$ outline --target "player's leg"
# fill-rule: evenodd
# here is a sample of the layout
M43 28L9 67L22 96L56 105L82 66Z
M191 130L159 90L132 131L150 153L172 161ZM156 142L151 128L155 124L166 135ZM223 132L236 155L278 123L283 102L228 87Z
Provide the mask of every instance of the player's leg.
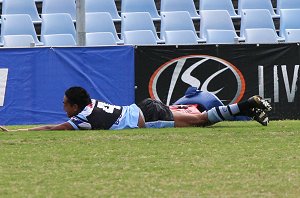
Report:
M258 96L253 96L247 100L239 103L226 106L223 106L215 107L208 111L208 117L209 121L213 124L221 121L228 120L232 120L233 117L239 115L243 115L251 117L260 123L265 126L268 124L269 120L267 115L265 111L269 111L272 109L270 104L265 100Z
M191 114L178 111L172 111L174 119L175 124L174 122L175 127L182 127L199 126L206 126L211 124L209 120L208 121L208 116L207 112L205 112L197 114Z
M146 127L158 128L169 127L178 127L201 126L205 126L217 123L226 120L233 120L234 116L241 115L245 115L251 117L263 125L267 125L269 121L265 111L271 111L271 105L265 100L258 96L254 96L243 102L236 104L232 104L227 106L223 106L215 107L205 112L198 114L190 114L176 111L172 111L166 106L160 102L151 99L147 99L139 105L143 112L145 117L146 123ZM147 122L152 123L147 127Z

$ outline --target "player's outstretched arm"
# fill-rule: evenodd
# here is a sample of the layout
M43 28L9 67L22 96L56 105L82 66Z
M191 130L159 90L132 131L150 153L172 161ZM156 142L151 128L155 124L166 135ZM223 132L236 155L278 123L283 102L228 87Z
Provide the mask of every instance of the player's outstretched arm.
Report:
M21 131L38 131L55 130L74 130L74 128L67 122L64 123L56 125L49 125L36 127L32 128L22 129L10 130L5 127L1 126L0 125L0 130L8 132Z
M9 131L6 127L2 126L0 126L0 130L3 131L7 132L8 131Z

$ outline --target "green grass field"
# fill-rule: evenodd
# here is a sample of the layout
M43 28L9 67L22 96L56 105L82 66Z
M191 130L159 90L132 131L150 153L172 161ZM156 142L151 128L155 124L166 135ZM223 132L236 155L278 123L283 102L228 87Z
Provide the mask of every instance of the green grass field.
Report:
M139 129L135 130L109 131L72 131L0 132L0 197L128 197L288 197L300 197L300 121L272 121L268 127L263 127L255 122L225 122L206 128Z

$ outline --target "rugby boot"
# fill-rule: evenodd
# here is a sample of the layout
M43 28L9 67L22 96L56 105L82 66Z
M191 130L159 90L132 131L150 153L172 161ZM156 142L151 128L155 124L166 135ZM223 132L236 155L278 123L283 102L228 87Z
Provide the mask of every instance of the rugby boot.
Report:
M256 95L251 97L248 100L249 103L251 108L258 109L260 109L264 111L271 111L272 109L271 104L266 100L261 98L260 96Z
M250 115L248 116L250 117L254 120L260 123L261 125L266 126L269 124L269 120L268 116L265 111L261 109L253 108L251 111Z

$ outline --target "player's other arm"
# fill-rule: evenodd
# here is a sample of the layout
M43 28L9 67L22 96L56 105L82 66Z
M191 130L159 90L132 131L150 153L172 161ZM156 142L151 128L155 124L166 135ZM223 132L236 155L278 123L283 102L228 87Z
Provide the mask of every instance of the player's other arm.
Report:
M74 130L74 129L70 123L66 122L64 123L63 123L56 125L49 125L36 127L32 128L24 129L8 130L8 129L2 126L0 126L0 129L3 131L39 131L56 130Z
M74 129L70 123L66 122L56 125L49 125L37 127L27 129L30 131L34 131L49 130L74 130Z

